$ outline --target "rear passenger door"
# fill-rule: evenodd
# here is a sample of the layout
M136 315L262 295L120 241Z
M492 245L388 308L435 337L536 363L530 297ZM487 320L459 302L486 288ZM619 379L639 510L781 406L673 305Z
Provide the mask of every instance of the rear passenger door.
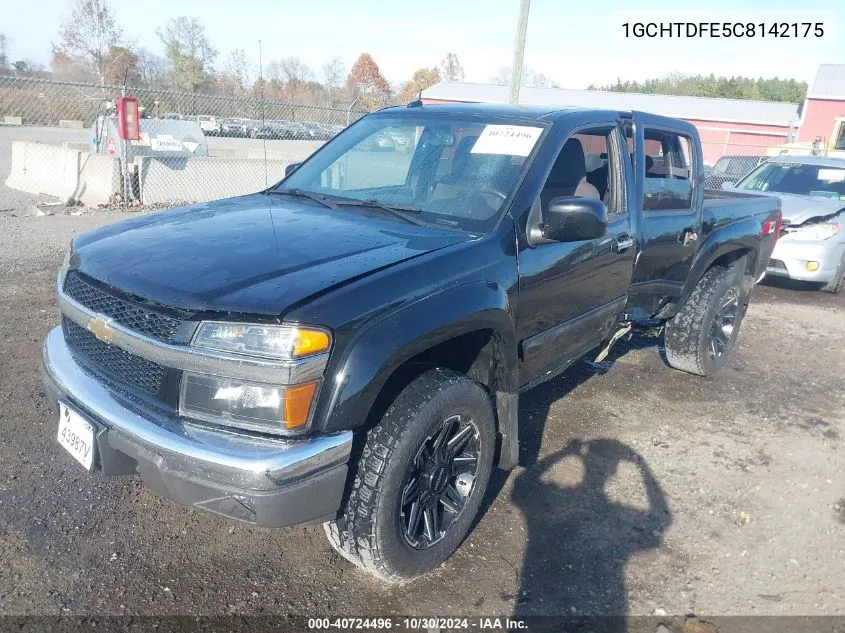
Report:
M627 311L638 319L652 316L667 302L679 298L700 242L703 180L698 178L702 158L693 128L673 119L641 113L633 113L633 126L627 129L629 151L633 149L637 199L640 209L638 230L640 234L641 249L634 272Z

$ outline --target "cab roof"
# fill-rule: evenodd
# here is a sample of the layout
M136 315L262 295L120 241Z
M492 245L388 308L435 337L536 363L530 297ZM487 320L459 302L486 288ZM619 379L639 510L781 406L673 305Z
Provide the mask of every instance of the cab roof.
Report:
M530 105L515 105L499 103L464 103L422 104L418 101L406 106L396 106L385 108L373 114L392 114L410 111L467 116L477 115L486 116L506 117L515 119L552 121L567 113L582 112L588 109L556 106Z

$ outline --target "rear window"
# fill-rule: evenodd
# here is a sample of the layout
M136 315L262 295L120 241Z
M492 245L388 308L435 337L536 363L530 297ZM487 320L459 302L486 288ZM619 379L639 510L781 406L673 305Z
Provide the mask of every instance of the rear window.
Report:
M691 177L692 157L691 152L692 142L688 137L672 132L647 128L644 133L645 172L643 206L643 210L670 210L687 211L691 209L693 204L693 185Z

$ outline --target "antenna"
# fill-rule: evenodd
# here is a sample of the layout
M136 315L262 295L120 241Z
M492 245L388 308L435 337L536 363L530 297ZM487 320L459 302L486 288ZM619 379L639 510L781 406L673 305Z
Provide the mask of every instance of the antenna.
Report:
M267 151L266 144L266 132L264 129L266 125L265 112L265 87L263 79L263 67L262 42L259 38L258 42L259 48L259 77L261 88L260 92L261 108L262 136L263 151L264 157L265 179L265 189L269 187L268 176Z

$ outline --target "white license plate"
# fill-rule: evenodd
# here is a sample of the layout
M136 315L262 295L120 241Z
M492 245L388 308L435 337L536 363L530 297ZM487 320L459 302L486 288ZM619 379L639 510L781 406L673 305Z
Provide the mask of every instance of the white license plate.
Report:
M60 401L59 411L58 442L81 464L90 471L93 463L94 453L94 428L79 414Z

